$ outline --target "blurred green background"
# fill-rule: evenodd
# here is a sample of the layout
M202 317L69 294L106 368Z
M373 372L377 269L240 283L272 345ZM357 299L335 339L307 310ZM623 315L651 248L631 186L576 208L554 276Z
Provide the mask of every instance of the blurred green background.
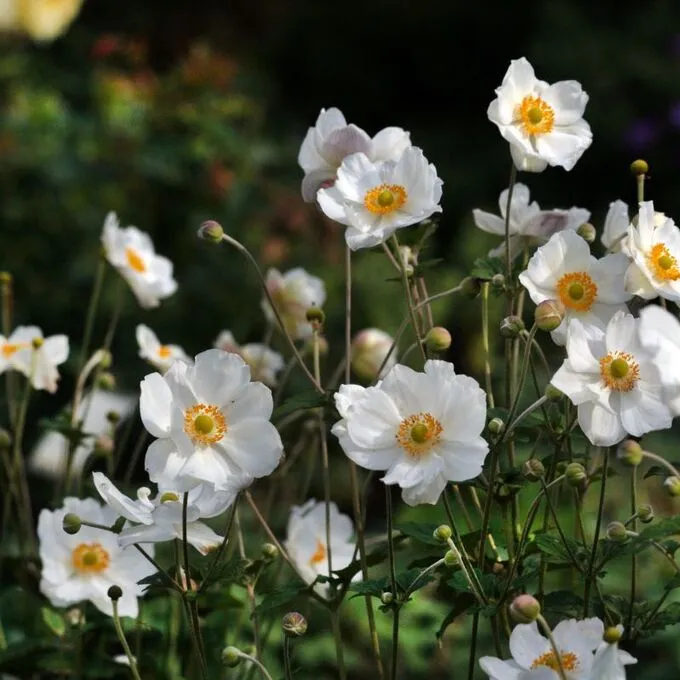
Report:
M511 58L528 57L543 80L577 79L591 96L586 112L595 142L570 174L558 168L522 178L543 208L580 206L589 209L599 230L610 201L620 198L632 204L636 191L627 166L636 157L646 158L652 170L646 193L670 216L680 215L677 186L680 161L680 6L671 0L648 3L612 1L557 0L535 3L351 0L339 4L315 0L147 1L87 0L70 29L51 43L37 43L19 35L0 36L0 268L15 275L15 322L40 324L46 334L67 333L71 339L73 369L97 261L101 227L107 211L116 210L123 225L134 224L152 234L158 251L173 260L180 291L156 310L142 311L129 296L114 341L115 373L121 387L133 391L147 369L136 356L134 326L143 320L158 333L162 341L181 344L191 355L209 346L222 328L230 328L239 342L259 341L265 332L258 283L237 252L199 242L194 233L203 219L214 218L251 249L265 268L302 266L325 280L329 372L342 354L343 234L300 199L296 156L301 140L322 107L336 106L370 134L390 124L407 128L444 180L443 215L428 254L445 260L427 276L431 293L455 285L496 241L474 228L470 213L475 206L496 212L499 192L506 187L510 166L507 146L485 114ZM380 253L363 252L355 257L355 329L374 325L395 332L404 311L392 303L397 284L384 281L392 275ZM436 306L437 319L455 338L449 357L460 370L480 377L478 303L450 297ZM667 643L673 636L637 650L644 670L628 675L653 680L678 672L677 655ZM413 669L438 668L431 628L412 616ZM95 337L102 340L115 298L115 276L109 272ZM308 647L310 668L333 662L330 648ZM55 398L39 396L33 415L55 411ZM74 375L64 369L64 395L69 395ZM372 520L381 525L380 509ZM652 663L658 653L666 662Z

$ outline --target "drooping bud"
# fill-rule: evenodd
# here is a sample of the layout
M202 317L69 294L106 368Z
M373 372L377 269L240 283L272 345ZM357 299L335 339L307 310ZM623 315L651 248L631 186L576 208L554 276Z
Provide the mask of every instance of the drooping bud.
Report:
M361 331L353 338L351 348L351 363L352 369L357 376L370 383L380 377L378 373L395 340L388 333L376 328L369 328ZM397 359L396 352L392 352L383 369L383 375L396 364Z
M505 424L503 420L498 417L493 417L489 422L487 426L488 431L495 436L500 436L505 429Z
M113 585L109 587L107 593L108 597L113 601L117 601L121 598L123 593L121 588L117 585Z
M307 632L307 621L303 615L297 612L288 612L282 619L282 627L284 634L290 637L301 637Z
M500 335L505 338L516 338L525 328L524 322L522 320L519 316L512 315L503 319L500 325Z
M237 666L240 662L242 653L237 647L229 646L224 648L221 656L223 664L228 667L233 668Z
M447 542L451 538L452 534L452 529L447 525L441 525L434 530L433 535L434 539L443 542Z
M649 165L645 160L641 159L637 159L631 163L630 168L632 174L637 176L642 175L648 174L649 170Z
M534 315L534 319L537 327L543 331L550 332L556 329L562 322L565 316L566 311L562 302L558 300L545 300L537 305Z
M106 419L110 424L115 425L120 421L121 417L120 413L115 411L109 411L106 415Z
M380 597L382 604L387 605L388 605L392 604L394 600L394 596L392 592L388 591L386 591L382 593Z
M266 543L261 546L261 553L262 559L266 562L270 562L278 558L279 554L279 550L274 544Z
M596 230L594 226L590 223L587 222L580 225L577 230L578 235L582 238L589 244L593 243L596 238Z
M459 562L459 559L457 555L453 550L450 550L445 553L444 558L444 563L447 567L452 568L458 566Z
M318 328L324 325L325 319L325 314L321 308L315 306L311 306L306 311L306 317L307 321Z
M532 596L527 594L523 594L516 597L510 605L509 610L511 617L517 622L527 624L536 620L541 613L541 608L539 602Z
M583 465L576 462L572 462L567 465L564 473L567 481L570 486L576 487L580 486L587 477L587 473Z
M433 327L428 332L425 339L427 349L432 352L442 352L448 350L451 345L451 341L452 341L450 332L446 329L442 327Z
M215 243L220 243L222 240L224 235L224 231L220 224L213 220L209 220L202 223L197 232L198 237L204 240Z
M680 496L680 478L674 475L673 475L666 478L664 482L664 486L670 496L675 497Z
M630 439L626 439L619 444L616 454L619 461L623 464L632 467L638 466L643 461L643 449L637 441Z
M654 519L654 512L652 506L648 504L645 504L640 506L637 510L637 514L639 519L644 523L651 523Z
M96 384L98 388L107 391L113 391L116 387L116 379L114 375L110 372L104 370L97 378Z
M622 543L628 540L629 535L628 531L623 523L617 521L613 521L608 524L606 531L607 540L617 543Z
M545 469L543 463L539 460L535 458L531 458L525 461L522 467L522 471L524 478L531 482L537 481L541 479L545 476Z
M615 644L619 642L622 637L623 633L623 628L620 624L619 626L611 626L606 628L603 635L603 639L605 643L611 644Z
M544 391L544 395L549 401L554 402L561 401L565 396L563 392L550 383L546 387Z
M63 516L62 524L63 530L68 534L73 535L79 532L82 525L81 518L77 515L73 513L68 513Z
M472 299L476 298L479 294L481 290L481 286L479 280L475 278L471 277L467 277L463 279L460 285L462 293Z

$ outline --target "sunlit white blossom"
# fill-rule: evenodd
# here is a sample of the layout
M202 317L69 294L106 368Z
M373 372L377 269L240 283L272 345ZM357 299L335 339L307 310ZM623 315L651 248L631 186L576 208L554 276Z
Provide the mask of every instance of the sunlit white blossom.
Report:
M155 572L154 568L134 547L120 548L115 533L105 530L84 526L74 535L67 534L63 529L63 518L68 513L74 513L84 521L109 526L115 522L116 514L110 508L102 506L92 499L65 498L63 508L52 511L43 508L38 519L39 552L42 564L40 590L55 607L66 607L90 600L101 612L112 616L112 605L107 593L110 586L117 585L122 589L122 597L117 601L120 616L136 617L138 612L138 599L143 593L145 587L138 585L139 581ZM149 546L147 552L153 556L153 546Z
M162 344L154 332L147 326L143 324L139 324L136 329L136 338L139 348L139 356L147 361L156 368L163 372L167 371L174 361L179 360L187 361L189 358L180 346L173 344Z
M565 317L560 325L551 335L556 344L565 345L568 325L572 319L577 318L584 324L605 325L617 311L627 311L624 303L632 297L624 288L624 276L630 260L621 253L607 255L599 260L592 256L588 245L575 231L564 231L556 234L531 257L526 270L519 275L520 282L527 290L534 303L538 304L547 300L560 300L565 308Z
M398 229L416 224L437 212L441 212L442 181L437 175L435 166L429 163L418 147L408 147L397 161L372 162L365 154L359 153L346 157L338 171L335 185L319 190L317 197L319 205L328 218L346 226L345 237L348 246L353 250L371 247L382 243Z
M214 347L227 352L238 354L250 367L252 380L262 382L271 387L277 385L277 373L283 369L285 363L281 354L273 350L263 343L249 343L245 345L238 345L232 333L227 330L222 330L214 343Z
M361 378L368 381L372 381L385 375L397 362L396 350L391 352L387 359L395 339L387 333L377 328L369 328L361 331L353 338L351 348L351 363L353 371ZM380 372L383 361L385 365Z
M336 406L342 418L332 428L347 456L359 466L369 469L387 471L382 480L385 484L399 484L404 501L410 505L437 502L448 481L463 481L474 478L480 473L488 451L488 444L481 436L486 416L485 394L471 377L455 374L453 365L445 361L428 360L422 374L402 365L395 366L377 386L365 388L355 385L342 385L335 397Z
M623 244L623 240L627 233L630 222L628 205L623 201L617 200L610 203L601 236L601 243L609 252L617 252L621 251Z
M409 133L398 127L384 128L371 139L365 131L353 124L347 124L344 116L338 108L321 109L314 127L309 128L299 152L298 161L305 173L302 185L303 199L308 202L314 202L318 190L323 184L335 181L337 171L345 157L353 153L362 152L372 161L397 161L404 150L411 145Z
M325 503L311 499L301 506L293 506L289 517L285 549L303 579L309 584L313 583L319 575L329 576L328 557L328 545L326 529L326 508ZM349 517L339 512L336 504L330 502L330 551L333 572L342 569L351 563L355 550L355 543L352 539L354 532L353 524ZM314 589L323 596L327 596L329 592L329 584L318 584Z
M577 407L579 425L593 445L610 446L616 444L629 434L638 437L648 432L670 427L672 416L666 401L658 369L650 352L644 348L639 339L639 321L628 314L617 311L604 330L596 325L585 325L578 319L571 320L567 340L567 357L550 382L565 394Z
M133 226L121 228L115 213L109 213L106 218L102 234L102 242L107 260L116 269L129 285L141 306L145 308L157 307L162 299L169 297L177 291L177 283L173 277L173 264L166 258L156 254L153 243L149 235Z
M577 81L561 81L551 85L536 78L533 68L526 58L512 60L500 87L495 90L497 98L490 103L487 113L489 119L498 126L501 134L510 144L511 154L517 169L533 172L540 172L548 166L560 166L570 171L593 140L589 125L583 118L588 96Z

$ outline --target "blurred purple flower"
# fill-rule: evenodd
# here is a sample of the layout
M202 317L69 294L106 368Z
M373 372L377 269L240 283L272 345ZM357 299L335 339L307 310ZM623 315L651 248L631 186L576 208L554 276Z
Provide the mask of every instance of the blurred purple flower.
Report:
M624 142L631 150L639 152L647 150L655 144L660 135L660 127L655 118L641 118L631 124L624 133Z

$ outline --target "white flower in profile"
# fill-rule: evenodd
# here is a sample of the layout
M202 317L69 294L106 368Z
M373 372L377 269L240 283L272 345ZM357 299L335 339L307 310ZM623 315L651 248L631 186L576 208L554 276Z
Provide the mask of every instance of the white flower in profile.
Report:
M511 634L509 643L512 659L504 660L495 657L485 656L480 659L480 666L491 680L559 680L559 665L549 640L540 634L536 622L516 625ZM566 676L570 680L590 680L595 651L601 643L604 630L603 622L595 617L579 621L574 619L562 621L556 625L552 633Z
M637 225L631 224L628 229L628 235L623 244L623 251L633 260L626 273L625 288L633 294L648 300L659 296L676 302L680 301L680 231L671 218L660 217L655 213L652 200L640 204Z
M593 445L610 446L618 443L629 434L638 437L650 431L665 429L671 426L672 414L667 404L660 376L652 354L644 348L639 339L639 321L627 313L617 312L604 329L594 325L585 325L578 319L571 320L567 340L567 357L550 382L565 394L577 407L579 425Z
M448 481L459 482L475 478L480 474L489 446L481 436L486 420L486 397L476 381L469 377L455 374L453 365L446 361L428 360L422 374L402 365L395 366L378 385L366 388L355 385L342 385L335 397L336 406L342 418L332 428L347 456L359 466L372 470L387 470L382 480L386 484L398 484L402 489L402 497L407 504L436 503Z
M309 128L299 152L298 161L305 174L302 184L303 199L307 202L314 202L318 189L324 184L334 181L339 167L346 156L359 152L366 154L373 161L398 160L404 150L411 145L409 133L398 127L384 128L371 139L365 131L355 125L347 123L341 111L335 108L321 110L314 127Z
M154 543L183 538L183 494L172 490L172 485L160 484L155 498L151 500L151 490L145 487L140 488L134 501L120 492L118 488L101 472L93 472L94 484L103 501L119 516L131 521L135 526L126 526L118 536L118 543L122 548L137 543ZM233 504L240 489L238 486L222 491L215 491L210 485L203 484L193 487L188 493L186 534L188 542L202 554L206 554L220 545L223 539L208 526L199 520L218 516Z
M172 344L161 344L156 334L147 326L143 324L139 324L136 329L136 338L139 348L139 356L144 359L160 371L166 372L175 360L189 361L189 358L180 346Z
M288 271L283 275L276 269L272 268L267 271L265 282L268 290L281 317L287 332L295 339L305 339L312 336L312 325L307 321L306 312L311 307L322 307L326 299L325 283L319 278L309 274L302 268L297 267ZM273 324L276 320L274 313L266 297L262 301L262 309L268 321Z
M576 207L568 209L541 210L535 201L530 203L530 195L528 187L521 183L516 183L513 190L510 208L509 230L511 259L522 253L524 249L544 244L556 233L568 230L576 231L579 227L590 219L591 213L587 210ZM501 192L499 199L500 216L478 209L473 210L473 216L476 226L484 231L504 238L509 188ZM505 257L505 243L488 252L491 257Z
M601 236L601 243L609 252L621 252L623 245L623 241L627 233L630 222L628 205L623 201L617 200L610 203Z
M156 569L133 547L121 548L114 533L105 530L84 526L74 535L67 534L63 529L63 518L68 513L74 513L83 521L109 526L114 523L116 516L110 508L102 506L92 499L65 498L63 508L52 511L43 508L39 516L38 523L39 552L42 564L40 590L55 607L65 607L89 600L101 611L112 616L112 605L107 593L110 586L117 585L122 589L122 596L118 602L120 616L136 617L138 613L138 597L143 594L144 588L137 582L154 573ZM153 545L146 551L153 556Z
M251 343L244 345L238 345L232 333L227 330L222 330L214 343L214 347L221 350L239 355L250 367L252 380L262 382L270 387L277 386L277 373L283 369L285 363L281 354L271 349L267 345L260 343Z
M288 554L304 581L309 584L313 583L319 575L328 577L329 573L328 560L328 544L326 530L326 505L311 498L303 506L293 506L289 517L286 540L284 546ZM353 539L354 530L351 518L339 512L336 503L330 502L330 542L331 564L333 571L345 568L352 562L356 545ZM315 589L319 595L327 596L330 588L328 584L316 584Z
M161 300L170 296L177 291L177 283L173 276L173 265L168 259L155 253L154 246L149 235L133 226L121 228L114 212L107 214L102 233L102 242L107 260L128 283L142 308L151 308L159 306Z
M442 210L439 204L442 194L442 181L437 175L435 166L429 163L418 147L408 147L397 161L372 162L364 153L354 154L345 158L337 174L337 179L333 186L319 190L317 197L319 205L328 218L346 226L345 237L348 246L353 250L371 247L382 243L399 228L411 226Z
M69 353L69 342L66 335L56 335L44 338L41 329L36 326L18 326L7 339L0 335L0 374L8 369L19 371L29 378L34 389L47 391L51 393L56 392L60 376L57 366L65 362Z
M373 381L383 376L397 364L396 350L392 352L386 362L385 360L394 343L394 338L387 333L377 328L369 328L361 331L353 338L351 346L351 366L356 375L367 381ZM379 370L385 361L385 368Z
M627 652L619 649L617 642L609 643L603 640L596 650L591 672L588 680L626 680L626 673L625 666L637 663L637 659ZM616 626L620 636L623 634L623 626L620 624Z
M624 289L624 276L629 263L628 257L620 253L607 255L599 260L592 256L588 245L575 231L564 231L556 234L531 257L526 270L519 275L520 282L526 289L535 305L547 300L560 300L565 308L565 317L559 327L550 334L557 345L565 345L568 325L572 319L579 318L584 325L595 324L603 327L617 311L626 311L625 302L633 296Z
M497 98L490 103L487 113L489 119L498 126L501 134L510 144L511 153L516 169L539 173L549 165L571 170L592 141L592 135L589 125L582 117L589 98L577 81L561 81L551 85L543 81L536 79L533 68L526 58L512 60L500 87L495 90Z
M257 478L269 475L277 466L284 450L277 429L269 421L273 408L272 392L262 383L250 381L250 369L240 356L212 348L196 356L195 364L176 361L164 376L154 373L146 376L141 383L140 413L144 426L157 440L150 445L146 453L145 466L152 481L170 485L178 492L188 491L198 483L212 484L218 492L230 490L244 478Z

